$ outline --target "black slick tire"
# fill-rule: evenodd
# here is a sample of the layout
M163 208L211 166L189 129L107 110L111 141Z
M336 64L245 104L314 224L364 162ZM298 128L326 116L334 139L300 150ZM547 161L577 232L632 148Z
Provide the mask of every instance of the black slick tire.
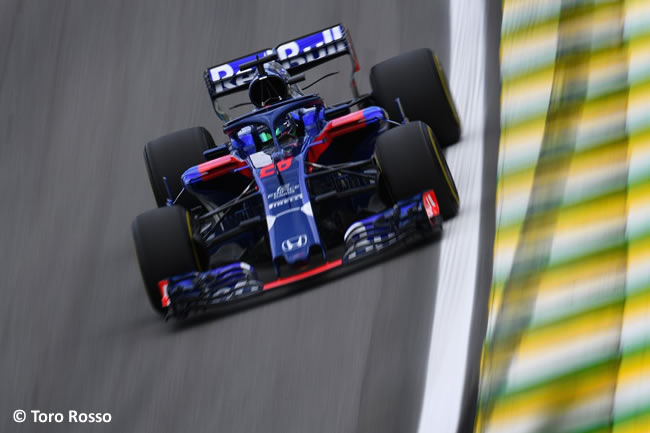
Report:
M394 202L409 198L418 193L432 189L436 195L442 216L446 219L453 217L458 213L459 205L459 197L453 178L440 147L437 143L431 128L423 122L417 121L401 125L387 131L378 137L375 148L375 157L381 172L382 183L387 190L389 196Z
M162 298L158 285L159 281L174 276L198 270L199 266L199 257L196 246L192 240L191 227L188 211L179 206L152 209L136 217L132 224L132 232L138 261L142 277L148 298L154 310L162 314L166 311L161 302Z
M183 187L181 176L187 169L206 161L203 152L215 146L211 134L204 127L194 127L175 132L151 141L144 146L144 157L148 175L156 203L160 207L165 206L169 195L163 177L166 177L173 198L179 197L176 203L188 209L200 205L199 201L192 194L185 192L178 197Z
M395 100L399 98L405 113L410 121L418 120L424 122L431 127L440 145L446 147L458 141L461 135L461 124L443 71L439 61L433 52L428 49L417 49L389 59L376 65L371 69L370 76L373 97L376 103L388 112L390 119L402 123L402 118Z

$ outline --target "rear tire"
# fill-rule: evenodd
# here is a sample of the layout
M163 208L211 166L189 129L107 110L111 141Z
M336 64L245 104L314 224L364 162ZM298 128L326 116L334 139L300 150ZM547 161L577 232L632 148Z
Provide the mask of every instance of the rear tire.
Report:
M375 148L375 156L381 172L382 182L393 201L403 200L430 189L434 190L442 216L446 219L453 217L458 213L459 205L458 193L452 176L447 165L444 155L437 143L431 129L423 122L417 121L401 125L387 131L378 137Z
M132 232L141 273L148 298L155 311L162 314L167 309L162 307L161 296L158 285L159 281L174 276L198 270L198 263L199 257L196 246L192 239L191 228L188 212L179 206L173 206L154 209L137 216L132 225Z
M144 146L144 157L148 175L156 203L160 207L165 206L169 195L163 177L167 177L167 181L174 200L182 190L184 185L180 176L191 167L206 161L203 152L215 146L214 141L209 131L202 127L195 127L175 132L151 141ZM190 192L184 192L175 203L188 209L200 205L199 201Z
M431 127L439 144L444 148L460 140L461 127L454 102L449 91L446 78L438 60L434 53L428 49L418 49L389 59L374 66L370 73L370 80L373 91L373 96L378 105L385 109L393 121L402 122L402 118L396 103L395 99L399 97L406 116L412 121L418 120L424 122Z

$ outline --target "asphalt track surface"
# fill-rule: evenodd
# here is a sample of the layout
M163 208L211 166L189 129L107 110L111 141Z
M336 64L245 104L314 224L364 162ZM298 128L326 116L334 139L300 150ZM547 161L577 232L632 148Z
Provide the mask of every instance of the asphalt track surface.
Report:
M201 74L207 66L341 22L350 29L363 70L358 76L362 91L369 91L368 72L372 64L412 48L432 47L445 65L449 58L449 9L446 1L397 2L393 1L255 1L0 1L0 181L3 204L0 208L0 431L86 432L90 431L177 432L414 432L418 426L435 301L439 244L430 244L381 264L290 297L222 318L183 327L161 322L151 310L144 295L131 240L130 224L135 215L154 206L142 159L144 142L178 129L203 124L220 140L219 124L210 107ZM11 414L16 409L56 412L79 411L112 413L109 425L13 423ZM339 76L322 83L317 89L333 102L348 97L346 81ZM471 339L480 342L480 325ZM491 254L490 241L480 247ZM498 108L498 97L487 103Z

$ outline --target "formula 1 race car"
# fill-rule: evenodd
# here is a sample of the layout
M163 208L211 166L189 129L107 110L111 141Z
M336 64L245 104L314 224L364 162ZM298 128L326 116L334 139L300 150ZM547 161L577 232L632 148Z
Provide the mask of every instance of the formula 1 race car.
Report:
M229 142L216 146L208 130L199 127L182 130L149 142L143 153L157 208L137 216L132 225L136 252L147 295L154 309L166 317L185 317L191 313L222 309L282 287L292 288L320 274L346 268L422 240L433 239L441 233L443 219L452 218L459 210L459 196L441 148L460 140L460 123L440 65L430 49L413 50L375 65L369 74L373 93L360 95L353 75L360 69L350 37L341 24L207 69L204 76L214 108ZM307 70L346 54L352 63L351 84L353 98L346 102L327 106L318 94L306 94L299 85ZM254 110L231 120L219 103L220 97L246 90Z

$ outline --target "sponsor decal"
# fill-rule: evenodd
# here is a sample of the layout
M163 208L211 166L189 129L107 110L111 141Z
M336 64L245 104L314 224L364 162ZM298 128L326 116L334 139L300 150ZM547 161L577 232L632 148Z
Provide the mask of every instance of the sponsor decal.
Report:
M300 234L302 235L295 236L291 238L284 240L281 245L283 252L289 252L295 249L304 247L307 243L308 238L306 234Z
M280 200L268 204L269 211L270 210L287 205L296 201L302 201L303 196L301 195L303 194L296 194L296 195Z
M211 72L213 79L216 83L215 88L216 93L222 93L225 91L235 89L251 81L254 77L255 71L251 69L244 72L238 72L235 77L234 68L235 66L238 70L239 65L234 63L232 64L226 64L218 66L212 69ZM255 59L255 55L245 60L247 61ZM261 58L264 55L260 55Z
M439 208L435 194L432 189L424 192L422 198L425 210L429 219L431 220L440 214Z
M276 191L267 195L267 200L277 200L283 198L294 195L299 189L299 185L285 184L279 186Z
M167 280L162 280L158 282L158 286L161 294L161 303L163 308L169 306L170 302L168 293L168 289L169 281Z
M324 57L334 55L341 51L345 51L347 47L343 41L344 37L343 31L341 26L336 26L318 33L293 41L283 44L277 47L278 58L285 69L305 64ZM324 45L331 43L335 41L341 41L326 48L320 48Z
M310 63L323 58L347 51L348 47L342 27L338 25L327 29L281 45L275 48L278 55L278 60L285 69ZM262 57L272 53L274 49L267 49L260 52L231 62L216 66L210 69L210 77L215 84L215 90L217 94L238 88L248 83L254 78L255 70L251 69L239 72L239 66L243 63L253 60L258 56ZM333 42L337 42L327 47L322 47Z

